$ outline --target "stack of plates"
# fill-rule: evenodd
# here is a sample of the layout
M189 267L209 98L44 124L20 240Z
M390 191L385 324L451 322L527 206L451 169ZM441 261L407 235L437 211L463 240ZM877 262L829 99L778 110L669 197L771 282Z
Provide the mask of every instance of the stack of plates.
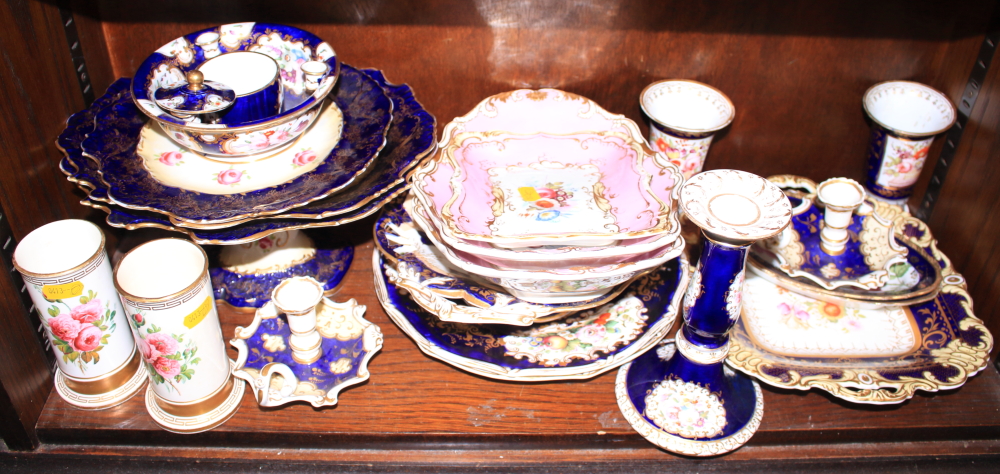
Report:
M71 116L57 143L66 155L60 164L62 171L88 195L83 204L106 211L109 225L126 228L156 227L185 233L199 244L232 244L250 242L286 230L339 225L366 217L406 189L405 177L415 165L434 149L434 119L414 97L410 87L390 84L378 70L359 70L343 64L338 83L316 122L290 147L278 153L222 160L180 148L138 110L130 95L128 79L119 79L90 108Z
M491 97L445 127L438 153L413 173L411 196L388 206L376 223L375 236L378 249L376 282L380 299L390 315L428 354L476 374L508 380L552 380L590 377L629 361L656 343L671 328L688 274L676 208L676 192L682 178L678 169L646 146L636 125L622 116L610 114L586 98L554 90L520 90Z
M864 220L876 218L887 222L897 246L905 250L906 261L890 267L889 283L874 291L849 286L831 287L814 278L792 276L782 269L782 262L767 245L755 246L747 265L750 271L745 282L742 317L733 330L728 364L764 382L778 387L800 389L820 388L850 402L874 404L900 403L912 397L917 390L934 391L959 388L970 377L985 368L993 343L991 334L974 314L964 278L954 270L949 259L938 249L928 226L898 207L869 201L870 214L856 216L848 229L854 236L848 246L866 242ZM816 223L822 220L822 211L813 202L815 182L791 175L768 178L785 189L794 208L791 229L807 248L819 230Z

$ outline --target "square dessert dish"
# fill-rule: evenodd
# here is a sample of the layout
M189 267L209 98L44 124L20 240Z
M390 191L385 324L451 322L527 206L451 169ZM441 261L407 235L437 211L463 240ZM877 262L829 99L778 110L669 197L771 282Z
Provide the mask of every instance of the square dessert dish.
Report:
M678 168L646 144L636 124L623 116L609 113L588 99L561 91L547 89L512 91L487 98L467 115L455 119L445 127L438 154L417 170L411 179L413 192L427 211L427 216L447 241L479 242L503 249L535 249L539 247L610 247L659 236L668 244L681 231L675 210L676 191L683 178Z
M652 188L653 174L648 173L643 161L656 159L654 154L647 153L642 142L613 135L582 133L568 135L536 134L531 135L462 133L441 149L438 158L443 165L415 180L416 187L426 191L417 193L442 231L458 238L485 242L505 248L552 245L607 246L619 240L640 238L674 232L678 229L677 218L671 212L669 187L661 193Z

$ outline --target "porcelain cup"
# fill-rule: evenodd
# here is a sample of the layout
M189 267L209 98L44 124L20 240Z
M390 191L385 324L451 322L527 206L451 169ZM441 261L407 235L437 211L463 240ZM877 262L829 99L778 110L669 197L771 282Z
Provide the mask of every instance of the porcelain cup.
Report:
M27 289L54 351L57 363L56 386L59 394L69 403L81 408L106 408L122 402L142 388L145 375L124 311L112 280L112 271L105 249L105 237L99 227L85 220L62 220L42 226L28 234L14 251L14 267L22 274ZM141 377L135 376L142 369Z
M202 34L197 37L195 43L202 48L203 53L206 60L213 58L221 54L220 47L219 49L220 34L214 31L210 31Z
M906 81L889 81L874 85L864 94L863 105L866 113L872 121L872 127L868 150L865 186L872 196L878 199L900 205L905 203L918 179L935 136L950 129L957 117L955 107L944 94L928 86L919 83Z
M322 61L309 61L301 64L300 68L303 74L305 81L305 87L307 90L314 91L319 87L319 81L325 76L329 70L329 65Z
M735 117L735 107L727 96L713 87L692 80L663 80L651 84L644 89L640 97L641 108L650 119L649 141L654 149L666 155L669 160L680 168L686 179L702 171L707 154L715 133L729 125Z
M201 430L222 416L222 421L238 408L238 398L234 407L229 407L233 383L208 271L208 258L201 247L187 240L168 238L145 243L128 252L115 267L115 281L144 359L149 367L152 396L147 395L147 408L159 424L176 431ZM178 419L195 420L191 423L176 423Z
M236 93L236 100L232 107L221 116L220 123L230 125L240 125L277 116L281 111L283 92L279 68L277 62L268 55L251 51L237 51L216 56L202 63L198 68L204 75L206 81L215 81L232 88Z

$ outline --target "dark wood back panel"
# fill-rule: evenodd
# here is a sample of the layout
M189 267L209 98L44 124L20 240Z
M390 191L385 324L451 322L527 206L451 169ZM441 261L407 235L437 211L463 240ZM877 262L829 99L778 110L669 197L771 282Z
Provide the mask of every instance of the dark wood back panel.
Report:
M103 0L101 9L113 70L116 76L129 76L149 52L180 35L217 24L238 21L280 21L308 29L330 42L349 65L383 68L390 80L411 83L426 106L443 123L464 113L486 96L515 88L556 87L581 94L644 124L637 97L646 84L664 78L690 78L708 83L729 94L737 108L737 118L713 145L707 165L712 168L739 168L760 174L793 173L819 178L840 175L861 178L868 131L860 100L868 86L887 79L909 79L927 83L959 97L993 6L990 2L943 2L914 6L909 2L720 1L564 2L437 1L283 2L217 2L161 1L154 15L131 1Z
M1000 213L1000 112L1000 68L992 67L980 91L976 107L971 115L944 184L937 205L930 219L930 224L944 251L966 278L973 299L975 314L986 322L994 337L1000 333Z

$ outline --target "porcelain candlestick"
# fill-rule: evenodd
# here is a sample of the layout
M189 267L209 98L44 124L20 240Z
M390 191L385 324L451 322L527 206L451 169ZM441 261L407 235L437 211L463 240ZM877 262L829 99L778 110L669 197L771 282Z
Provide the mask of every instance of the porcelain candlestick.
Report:
M291 333L289 343L292 349L293 360L300 364L310 364L318 360L322 356L321 347L322 338L316 328L317 321L316 306L321 300L323 296L323 288L320 283L309 277L295 277L284 281L275 288L272 298L278 310L286 315Z
M820 183L817 188L817 198L825 206L824 217L824 226L821 232L821 249L829 255L841 255L845 250L849 235L847 228L851 223L853 214L864 201L866 194L863 187L856 181L844 178L833 178Z
M715 170L694 175L681 189L680 203L689 220L702 229L705 242L698 265L687 288L683 305L685 322L677 333L675 345L664 345L658 351L647 353L621 369L616 386L619 406L634 428L650 441L666 450L688 455L707 456L729 452L744 444L755 432L763 416L763 402L761 390L749 377L733 372L722 364L729 352L729 332L740 316L746 260L749 248L754 242L778 234L790 223L792 205L778 187L755 175L735 170Z

